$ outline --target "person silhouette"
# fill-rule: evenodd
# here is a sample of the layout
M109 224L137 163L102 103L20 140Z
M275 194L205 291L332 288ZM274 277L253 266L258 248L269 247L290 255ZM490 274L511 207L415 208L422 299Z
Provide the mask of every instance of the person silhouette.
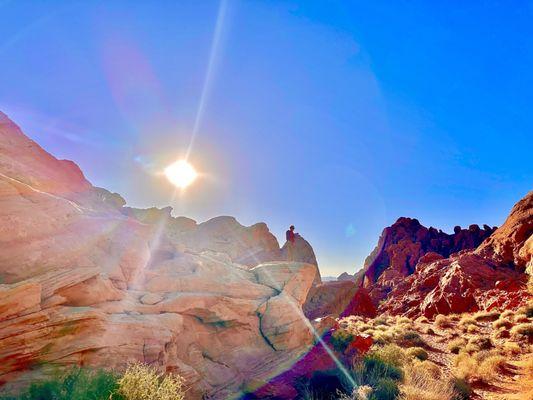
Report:
M287 255L288 261L294 261L294 254L295 240L295 236L294 229L295 229L294 225L291 225L289 229L289 230L286 231L286 239Z

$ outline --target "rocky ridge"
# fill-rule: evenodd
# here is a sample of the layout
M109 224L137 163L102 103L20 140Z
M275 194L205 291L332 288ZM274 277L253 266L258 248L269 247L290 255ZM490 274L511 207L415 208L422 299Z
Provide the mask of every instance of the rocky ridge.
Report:
M302 314L302 306L312 285L321 281L312 249L301 237L297 258L307 262L287 262L275 238L262 222L246 228L231 217L218 217L200 224L188 218L171 216L171 208L141 210L125 207L125 201L119 195L91 185L73 162L56 159L27 137L4 114L0 113L0 312L0 383L3 391L21 386L71 364L121 369L129 362L140 361L183 375L191 387L189 397L216 392L221 397L238 392L263 359L273 362L283 354L303 351L313 340L309 324Z

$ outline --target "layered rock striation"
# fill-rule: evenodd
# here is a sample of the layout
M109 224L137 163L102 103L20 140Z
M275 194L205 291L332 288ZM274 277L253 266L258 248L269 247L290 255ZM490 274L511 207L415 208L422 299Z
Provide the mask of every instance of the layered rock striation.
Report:
M310 327L302 312L302 306L313 283L320 282L316 260L309 243L303 243L295 258L306 262L286 262L277 241L263 222L246 228L231 217L217 217L201 224L184 217L172 217L170 208L140 210L127 207L121 196L91 185L73 162L56 159L23 134L13 122L0 112L0 382L5 390L20 386L70 365L79 365L122 369L131 361L141 361L184 376L191 388L188 393L192 397L213 393L223 397L237 392L266 358L274 362L282 354L301 351L313 341Z

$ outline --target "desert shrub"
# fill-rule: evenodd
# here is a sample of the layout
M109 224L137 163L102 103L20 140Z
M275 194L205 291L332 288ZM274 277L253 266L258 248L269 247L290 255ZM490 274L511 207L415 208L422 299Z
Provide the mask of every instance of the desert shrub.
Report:
M451 384L454 391L453 400L469 400L472 394L472 390L470 384L464 379L455 377L451 379Z
M481 350L479 346L477 344L473 343L467 343L463 349L463 351L469 354L472 354L477 352Z
M517 381L513 384L514 394L505 396L505 400L516 400L533 399L533 353L532 352L516 364L520 367L520 375Z
M468 325L466 329L466 332L471 333L476 333L480 331L480 328L476 325Z
M435 333L435 332L431 327L427 327L424 329L424 333L430 335L434 335Z
M462 316L458 324L461 328L466 330L470 325L476 325L477 321L471 316L467 314L466 314Z
M363 360L354 366L353 371L354 380L359 386L366 385L376 388L378 381L385 379L389 379L393 381L400 381L403 376L402 369L382 359L377 354L373 353L364 357Z
M527 318L533 318L533 304L528 304L525 308L525 314Z
M406 346L419 347L425 345L425 343L421 337L417 332L413 331L407 331L400 335L399 340L400 343Z
M519 338L521 337L526 338L530 340L533 338L533 323L522 323L511 328L510 333L512 338Z
M515 354L517 354L521 352L521 346L515 342L505 342L503 345L503 350L508 353Z
M27 390L15 396L8 396L0 397L3 400L90 400L108 400L113 394L113 399L120 400L124 398L114 392L118 389L117 376L112 373L101 370L92 370L75 368L62 375L58 375L47 380L40 382L33 383Z
M379 318L375 318L373 322L374 322L374 326L385 325L389 325L387 319L384 317L377 317Z
M404 381L400 388L402 400L453 400L454 391L451 382L440 379L440 368L436 365L427 361L413 364L412 368L406 368Z
M118 388L117 393L122 396L127 400L184 400L184 382L181 377L171 374L164 375L158 372L156 369L144 364L137 363L129 366L124 374L118 382Z
M487 382L494 378L499 370L506 364L506 359L495 350L483 350L474 354L469 354L465 352L461 352L454 360L454 369L456 377L470 381L474 380Z
M452 326L452 321L450 317L446 315L439 314L435 319L435 323L437 327L441 329L448 328Z
M493 347L493 343L489 337L479 336L475 336L469 339L469 344L475 345L476 346L481 350L485 350L489 349Z
M412 324L413 321L410 318L403 316L399 318L398 318L396 322L399 324Z
M330 342L334 349L339 352L344 352L349 344L353 339L354 335L348 331L344 329L337 329L331 336Z
M492 325L494 329L499 329L504 328L509 329L513 324L509 319L503 318L497 319L499 320L494 321Z
M460 352L456 357L454 361L454 372L456 377L462 379L468 380L474 376L478 366L478 361L467 352Z
M473 316L474 319L479 322L482 321L493 321L498 319L500 315L500 312L493 310L494 311L490 311L484 310L486 311L480 311L475 313Z
M419 359L419 360L423 361L428 359L428 355L427 351L420 347L413 347L411 348L410 348L406 351L408 356Z
M494 378L499 370L506 364L506 359L502 355L493 354L484 358L480 363L476 373L479 378L485 381L488 381Z
M530 320L529 319L525 314L516 314L514 318L514 322L517 323L526 323Z
M388 344L384 346L373 351L372 354L382 360L396 367L402 367L407 360L405 351L401 348L395 344Z
M458 354L463 347L465 346L466 342L463 338L458 338L449 342L447 347L450 352L454 354Z
M383 378L378 380L374 389L370 396L370 400L393 400L397 398L400 392L398 384L395 380L388 378Z
M375 331L372 335L375 343L378 345L385 345L390 343L393 341L394 337L392 333L388 331L385 332Z

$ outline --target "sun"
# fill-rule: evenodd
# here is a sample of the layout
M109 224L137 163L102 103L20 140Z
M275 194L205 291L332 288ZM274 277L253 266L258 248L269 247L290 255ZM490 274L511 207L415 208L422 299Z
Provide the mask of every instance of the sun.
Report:
M178 160L165 168L164 173L168 180L174 185L179 188L184 189L195 181L198 176L198 174L195 169L190 163L185 160Z

